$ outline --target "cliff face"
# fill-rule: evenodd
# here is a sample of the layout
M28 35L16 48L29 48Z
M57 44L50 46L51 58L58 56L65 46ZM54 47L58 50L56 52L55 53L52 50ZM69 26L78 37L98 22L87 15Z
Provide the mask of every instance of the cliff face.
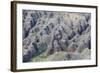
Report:
M91 41L91 14L89 13L77 13L65 12L43 11L27 10L23 10L23 44L23 62L36 61L48 61L65 60L75 60L86 59L90 59Z

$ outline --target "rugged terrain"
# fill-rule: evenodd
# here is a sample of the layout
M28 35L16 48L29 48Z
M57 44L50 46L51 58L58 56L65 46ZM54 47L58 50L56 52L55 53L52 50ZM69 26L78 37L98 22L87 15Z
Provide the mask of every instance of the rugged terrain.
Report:
M89 13L83 13L67 12L57 11L59 12L53 11L45 11L27 10L23 10L23 44L23 62L31 62L48 61L53 61L70 60L75 60L90 59L91 57L91 14Z

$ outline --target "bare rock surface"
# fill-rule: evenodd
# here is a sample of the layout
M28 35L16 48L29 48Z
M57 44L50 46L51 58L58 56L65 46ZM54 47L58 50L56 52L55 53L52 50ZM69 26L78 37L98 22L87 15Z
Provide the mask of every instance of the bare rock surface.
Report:
M66 60L75 60L86 59L90 59L91 55L90 52L91 54L91 14L89 13L80 13L68 12L64 12L58 11L60 12L52 11L45 11L27 10L23 10L23 45L23 62L35 61L49 61ZM45 58L47 59L43 59L43 57Z

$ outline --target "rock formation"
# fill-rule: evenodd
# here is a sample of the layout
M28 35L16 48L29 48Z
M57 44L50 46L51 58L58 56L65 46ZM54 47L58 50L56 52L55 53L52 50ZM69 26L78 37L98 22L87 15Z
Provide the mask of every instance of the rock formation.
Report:
M43 61L40 59L46 58L44 60L44 61L48 61L63 60L77 60L86 59L90 59L91 56L90 52L91 54L91 14L89 13L85 13L71 12L53 11L49 11L27 10L23 10L23 44L23 62L36 61ZM36 60L34 59L39 58ZM63 56L62 57L62 58L59 57ZM88 51L85 51L86 50ZM42 58L41 57L42 55Z

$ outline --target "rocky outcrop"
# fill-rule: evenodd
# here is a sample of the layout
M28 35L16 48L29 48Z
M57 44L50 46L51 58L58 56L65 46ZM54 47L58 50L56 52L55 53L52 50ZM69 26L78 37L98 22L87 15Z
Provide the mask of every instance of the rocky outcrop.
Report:
M83 57L87 57L82 55L86 54L84 52L81 56L81 53L87 48L88 50L91 50L91 14L89 13L79 13L65 12L45 11L27 10L23 10L23 62L27 62L32 61L36 57L42 54L43 54L43 56L48 58L54 55L55 55L56 52L62 52L67 53L65 54L71 53L69 61L70 60L84 59L82 58ZM60 60L65 60L65 58L63 59L57 59ZM57 58L59 56L53 56ZM66 60L68 60L68 57L66 57ZM89 56L90 58L90 54L86 56ZM90 52L92 51L88 51ZM40 60L39 58L38 60ZM52 60L54 60L53 58ZM87 58L84 58L85 59Z

